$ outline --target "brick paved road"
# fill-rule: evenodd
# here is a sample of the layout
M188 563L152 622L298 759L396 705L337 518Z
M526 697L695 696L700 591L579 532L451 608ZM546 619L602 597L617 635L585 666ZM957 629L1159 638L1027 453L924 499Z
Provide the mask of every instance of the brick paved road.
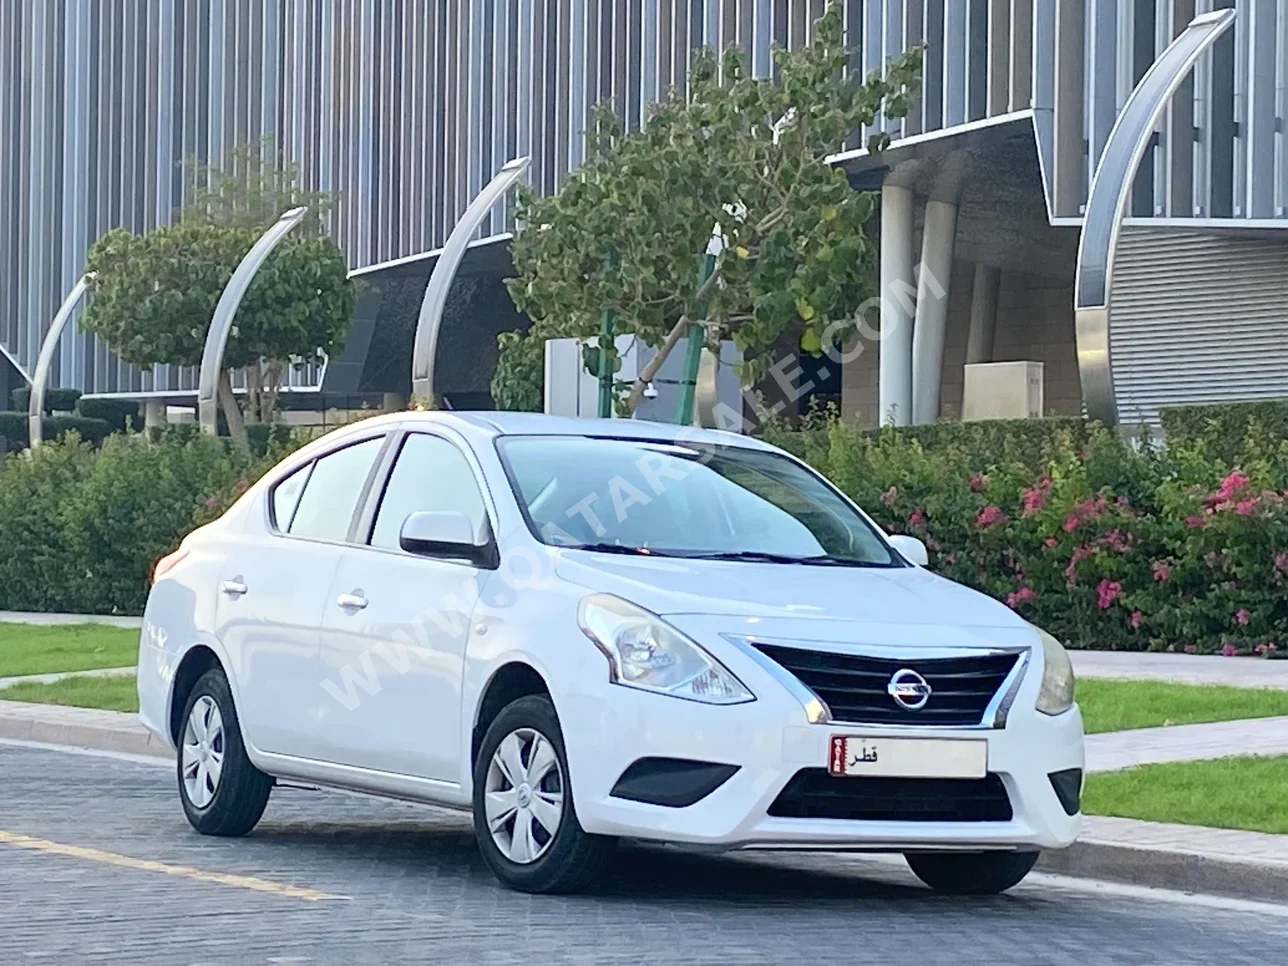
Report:
M141 763L0 744L0 963L491 963L827 963L1152 964L1259 964L1288 962L1288 917L1064 887L1049 878L994 900L952 900L926 893L900 868L837 856L705 857L625 850L612 881L596 896L530 897L503 890L484 871L463 816L338 794L278 789L256 834L240 841L203 838L190 831L178 809L171 771ZM350 897L316 902L193 877L202 873L222 873ZM94 851L71 855L53 851L66 845ZM139 869L138 859L166 865Z

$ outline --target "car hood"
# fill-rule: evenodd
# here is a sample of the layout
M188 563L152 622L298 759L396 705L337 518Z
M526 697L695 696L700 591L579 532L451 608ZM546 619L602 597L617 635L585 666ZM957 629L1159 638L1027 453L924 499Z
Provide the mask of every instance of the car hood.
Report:
M660 615L702 615L734 619L722 623L742 625L746 619L777 624L805 621L967 628L1004 628L1029 631L1029 625L1008 608L991 598L918 567L868 568L634 557L573 550L561 550L555 568L558 577L591 590L618 595ZM849 636L838 628L827 629L821 624L817 630L830 636Z

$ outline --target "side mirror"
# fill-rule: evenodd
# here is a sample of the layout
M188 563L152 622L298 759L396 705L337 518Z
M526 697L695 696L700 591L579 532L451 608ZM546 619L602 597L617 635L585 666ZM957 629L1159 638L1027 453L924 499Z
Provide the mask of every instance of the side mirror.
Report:
M889 543L906 559L917 566L924 567L928 566L928 552L924 543L919 539L909 535L896 534L887 536Z
M468 560L481 568L494 569L497 564L495 545L491 539L478 535L466 514L456 511L420 511L408 515L400 530L400 546L405 552L428 557Z

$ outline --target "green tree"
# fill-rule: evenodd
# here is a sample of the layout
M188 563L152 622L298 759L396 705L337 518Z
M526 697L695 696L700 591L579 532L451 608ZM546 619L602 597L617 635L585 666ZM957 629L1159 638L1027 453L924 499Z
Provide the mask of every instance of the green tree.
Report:
M875 211L875 195L851 189L843 172L826 161L855 130L876 124L867 146L876 153L889 144L884 122L905 116L918 84L922 51L911 50L863 80L851 73L839 3L832 2L814 27L811 44L798 50L775 49L773 78L754 78L740 49L697 55L688 80L688 98L676 90L652 107L641 130L627 132L609 104L597 109L588 135L589 159L550 197L520 188L513 256L517 277L507 283L517 306L534 320L528 333L501 336L501 362L492 388L499 405L540 408L540 344L551 337L594 337L604 308L612 309L615 334L633 333L659 350L626 393L624 408L633 412L658 368L695 321L705 321L708 342L730 337L744 352L743 380L750 384L765 375L772 345L790 337L806 352L819 353L826 338L841 342L854 331L853 310L872 294L874 251L862 228ZM722 245L711 274L702 280L698 264L716 229ZM614 354L612 338L601 338L600 350Z
M104 340L122 360L148 369L157 364L192 366L200 361L209 324L221 293L237 265L261 233L282 211L300 203L312 203L308 220L283 240L258 272L240 306L226 348L218 395L232 436L245 443L244 421L271 422L288 368L340 350L357 297L341 251L324 232L313 204L326 211L328 197L294 191L298 172L290 165L274 166L249 145L231 152L228 172L199 169L200 185L174 225L161 227L144 236L117 228L100 237L90 249L86 268L93 273L92 297L80 325ZM231 371L245 370L247 391L240 405L232 389Z

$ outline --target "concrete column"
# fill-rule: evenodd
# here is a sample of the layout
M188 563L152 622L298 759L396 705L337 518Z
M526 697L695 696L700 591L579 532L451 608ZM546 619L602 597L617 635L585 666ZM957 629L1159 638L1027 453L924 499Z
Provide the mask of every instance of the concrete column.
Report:
M144 428L162 427L166 425L168 420L166 402L161 399L149 399L144 402Z
M912 363L914 295L916 291L913 278L913 196L910 188L884 184L882 190L880 272L880 337L878 391L880 424L907 425L912 417Z
M409 399L407 395L400 393L387 392L382 394L382 410L386 412L392 412L403 411L407 409L409 404Z
M950 280L953 259L957 210L956 204L932 200L926 203L924 223L922 255L918 278L916 312L912 350L912 423L919 424L934 422L939 417L941 384Z
M975 265L966 357L967 364L993 361L998 293L1000 281L1000 269L980 263Z

